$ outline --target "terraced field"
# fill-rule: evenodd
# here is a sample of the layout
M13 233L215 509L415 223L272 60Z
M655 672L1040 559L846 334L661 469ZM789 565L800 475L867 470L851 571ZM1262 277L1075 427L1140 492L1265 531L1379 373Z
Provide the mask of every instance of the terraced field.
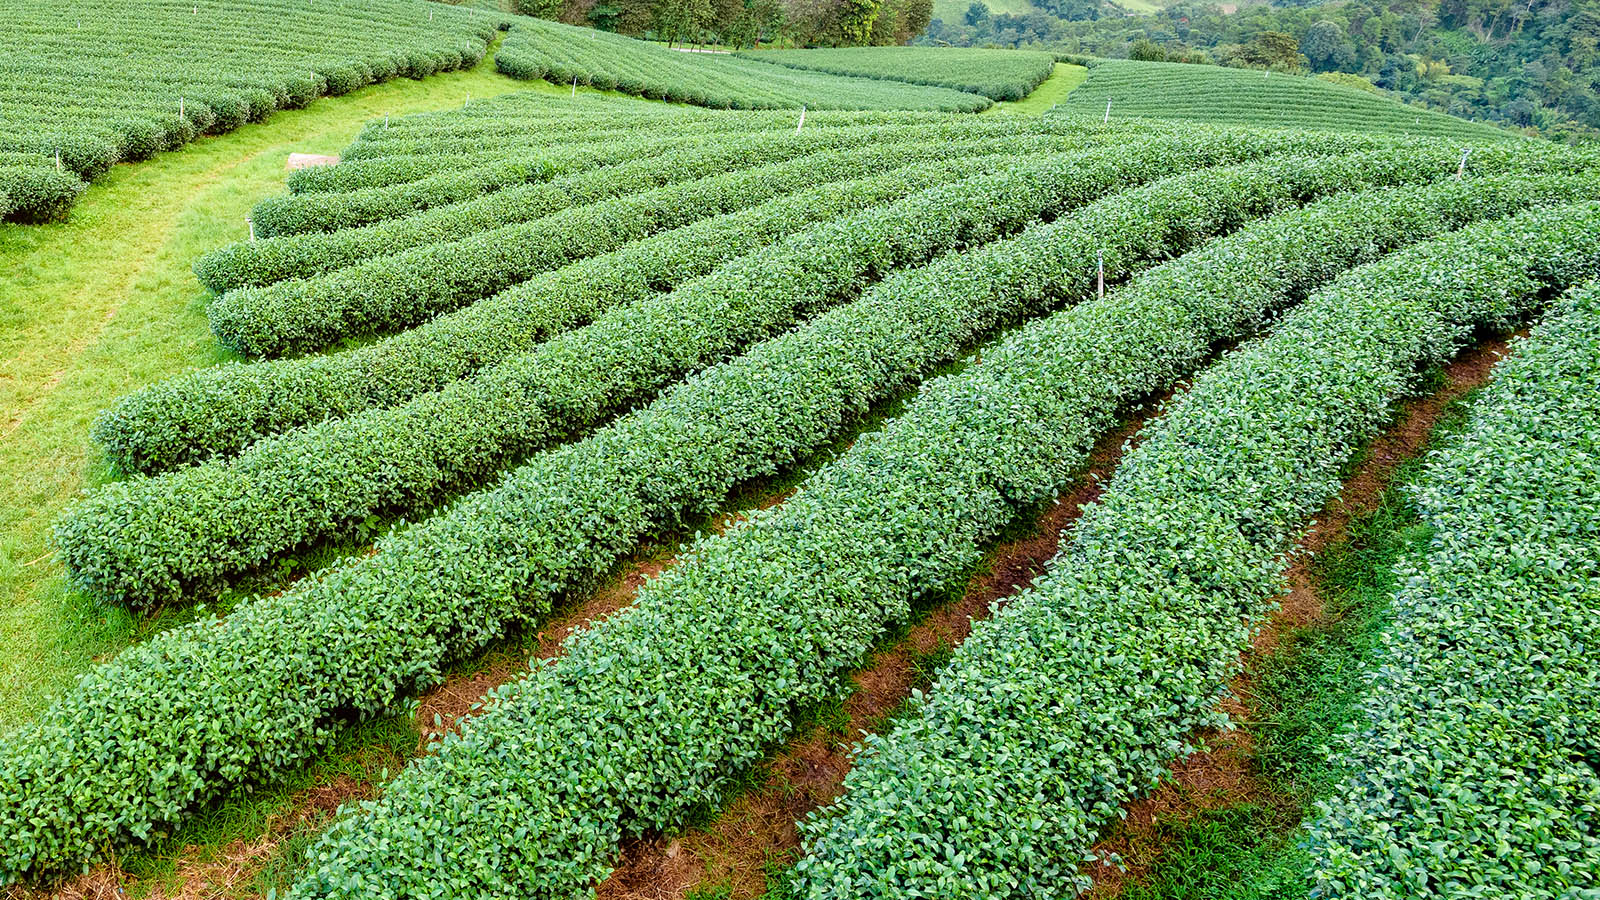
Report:
M1112 117L1149 117L1219 124L1357 131L1408 136L1431 136L1470 141L1509 139L1514 135L1493 126L1470 122L1431 110L1411 107L1373 94L1311 78L1220 67L1158 62L1106 60L1091 68L1087 81L1069 94L1061 109L1083 115L1103 116L1109 100Z
M43 710L0 736L0 884L80 896L172 851L169 881L132 882L134 894L198 889L227 897L726 897L855 898L1157 896L1166 846L1124 874L1106 849L1131 809L1176 777L1204 740L1242 715L1238 680L1259 674L1304 534L1351 482L1352 467L1451 359L1532 324L1450 437L1421 461L1417 504L1431 532L1401 564L1380 651L1343 673L1358 705L1344 731L1308 737L1339 770L1327 790L1280 803L1276 856L1249 847L1280 897L1421 897L1437 891L1579 897L1595 880L1592 647L1599 417L1593 391L1600 247L1600 154L1456 123L1423 134L1330 118L1305 131L1116 115L966 115L990 97L896 80L942 51L848 53L873 79L742 60L654 68L659 49L518 18L495 66L649 96L680 89L691 106L550 85L369 122L333 165L301 169L251 207L248 228L185 259L216 361L111 397L87 434L107 466L54 524L55 591L150 626L109 651ZM964 86L1021 84L1055 63L960 53L949 71ZM197 863L207 830L287 784L309 785ZM792 82L724 78L750 64L795 74Z

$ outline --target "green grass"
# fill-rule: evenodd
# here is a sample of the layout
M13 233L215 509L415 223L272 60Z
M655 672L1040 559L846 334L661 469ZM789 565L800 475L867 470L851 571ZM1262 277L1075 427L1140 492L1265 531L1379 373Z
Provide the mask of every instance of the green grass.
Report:
M118 166L88 189L66 223L0 229L0 459L0 639L0 693L11 701L0 707L0 734L33 716L89 666L168 621L138 623L120 610L97 607L70 591L51 555L50 526L79 490L108 479L106 464L87 436L94 416L122 394L189 367L213 364L225 357L206 327L203 293L189 269L200 253L247 236L246 214L260 197L284 191L285 161L290 152L338 153L374 117L456 107L468 99L519 90L559 90L499 76L488 58L476 68L417 81L400 79L309 105L140 163Z
M1033 115L1041 115L1066 100L1068 94L1084 82L1088 76L1088 69L1082 66L1065 63L1056 63L1050 76L1025 98L1019 101L997 103L983 114L1003 113Z

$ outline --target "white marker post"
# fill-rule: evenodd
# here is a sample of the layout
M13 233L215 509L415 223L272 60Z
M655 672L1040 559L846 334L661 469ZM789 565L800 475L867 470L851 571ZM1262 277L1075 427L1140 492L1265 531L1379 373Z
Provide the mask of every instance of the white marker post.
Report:
M389 125L389 119L390 119L389 115L385 115L384 120L384 129L388 131Z
M249 230L249 236L250 242L254 243L256 239L255 231L252 218L248 216L246 218L247 226Z
M1112 102L1111 98L1108 98L1102 124L1108 124L1109 120L1109 114L1111 110Z
M465 99L464 103L464 107L469 106L471 98L470 92L468 92Z
M58 173L63 171L63 167L60 150L58 148L55 152L55 165Z
M185 107L184 98L180 96L180 100L179 115L181 119L185 116Z
M571 95L572 99L576 99L576 76L575 74L572 80L571 91Z
M801 111L797 125L796 133L799 133L803 128L806 112L806 106L802 105Z
M1104 251L1101 249L1097 251L1097 297L1103 301L1105 293L1104 264Z
M1464 149L1460 160L1455 178L1459 180L1463 178L1468 157L1471 151L1471 147Z

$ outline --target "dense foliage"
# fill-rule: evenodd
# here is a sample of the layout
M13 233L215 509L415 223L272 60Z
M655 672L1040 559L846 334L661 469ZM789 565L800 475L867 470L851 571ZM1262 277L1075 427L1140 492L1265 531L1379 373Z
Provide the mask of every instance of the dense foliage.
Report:
M455 8L397 0L321 0L312 6L298 0L224 0L195 5L153 0L28 0L7 4L0 39L0 217L33 221L61 216L82 189L81 180L93 180L118 161L142 159L186 143L198 135L227 131L283 108L303 106L323 94L343 94L370 83L400 76L417 78L478 63L494 31L494 17Z
M312 754L351 714L375 714L518 623L539 618L557 600L607 570L647 532L715 506L734 485L788 465L829 440L850 416L954 355L986 329L1054 301L1083 298L1092 288L1094 247L1105 247L1111 277L1151 263L1249 215L1264 213L1304 191L1326 191L1386 169L1379 159L1325 163L1295 159L1231 171L1203 171L1108 198L1007 244L949 256L935 266L891 278L865 297L702 377L584 440L536 457L489 491L468 497L441 515L380 541L377 552L276 595L156 636L96 670L37 723L0 743L0 826L21 835L0 859L0 874L68 864L108 841L139 840L232 784L282 771ZM838 347L848 365L832 354L808 361L823 346Z
M1039 0L1036 11L1022 15L993 14L978 2L963 16L933 22L924 40L975 46L1043 46L1108 57L1221 63L1226 65L1315 72L1450 114L1591 139L1600 127L1600 5L1593 0L1518 3L1511 0L1344 0L1326 3L1295 0L1237 6L1199 2L1164 3L1149 16L1130 16L1101 0Z
M1510 132L1425 109L1405 106L1360 90L1301 77L1208 66L1193 66L1164 62L1106 61L1091 68L1087 80L1068 95L1064 110L1103 115L1109 100L1111 117L1140 116L1220 123L1450 137L1478 141L1514 138Z
M677 0L673 2L650 0L515 0L516 8L523 13L635 36L647 36L670 43L713 42L736 48L759 47L762 42L778 42L787 46L902 45L925 30L932 14L933 0Z
M947 88L799 70L729 55L680 53L654 44L601 31L533 19L520 19L511 29L495 57L498 70L515 78L542 79L561 84L573 83L647 97L716 108L756 109L767 108L919 109L976 112L991 105L989 98Z
M1432 537L1397 569L1399 588L1360 727L1335 744L1351 773L1311 829L1312 874L1320 896L1375 898L1484 895L1534 898L1581 897L1600 880L1600 692L1593 652L1600 638L1600 352L1600 289L1592 283L1571 295L1497 367L1462 436L1432 455L1414 495Z
M1013 488L1040 496L1033 477L1059 483L1082 456L1033 456L1082 413L1037 420L1058 375L1078 370L1060 362L1062 346L1010 339L969 372L939 381L883 431L865 435L778 508L757 514L722 537L701 539L674 568L642 589L634 606L567 642L565 653L502 691L470 728L406 771L374 806L335 825L313 856L299 896L356 896L364 883L380 883L402 897L447 893L559 897L607 874L620 837L673 826L694 805L718 800L729 776L755 761L790 729L795 707L828 697L888 623L906 619L910 599L955 580L979 555L974 539L1004 525ZM1114 273L1302 196L1406 171L1403 162L1368 157L1318 162L1296 159L1180 177L1110 200L1006 242L891 280L870 297L688 384L630 422L653 421L673 438L640 443L663 467L627 478L685 480L752 441L786 443L785 434L866 407L888 359L922 359L945 340L922 330L994 310L997 303L1093 297L1096 247L1105 247ZM1088 305L1081 334L1095 346L1161 343L1170 321L1145 323L1114 298ZM1096 388L1140 393L1135 372L1097 373ZM1519 184L1501 183L1487 208L1521 205ZM1258 265L1247 272L1276 279L1273 270ZM1209 344L1201 340L1188 358L1204 357ZM1279 232L1298 244L1303 228Z
M128 396L96 421L92 434L124 471L152 474L180 464L238 452L257 439L332 416L346 415L373 406L392 406L522 352L605 311L672 288L744 253L824 219L893 199L893 192L929 187L939 175L973 174L1003 164L996 154L1041 151L1062 147L1062 139L1044 134L1022 135L988 128L986 138L940 140L880 132L870 147L808 155L796 160L703 180L697 187L705 193L732 184L735 209L545 273L398 335L342 353L220 366L179 376ZM914 163L939 160L963 161L927 170L928 179L908 178L913 172L838 185L833 183ZM236 245L240 250L272 242ZM747 216L738 204L754 207Z
M1255 628L1281 589L1285 553L1310 516L1338 492L1350 456L1389 420L1394 402L1417 385L1419 370L1448 358L1482 328L1508 328L1540 304L1547 290L1588 278L1600 263L1600 205L1588 201L1479 225L1352 271L1284 316L1270 336L1248 345L1202 373L1125 458L1103 496L1081 518L1046 575L973 633L932 689L886 738L871 738L846 780L846 794L810 827L809 857L801 862L801 896L897 898L941 895L957 884L990 897L1066 896L1082 883L1080 868L1100 828L1118 817L1126 802L1157 784L1196 728L1226 722L1217 705Z
M941 86L985 96L998 101L1014 101L1024 98L1052 73L1056 57L1048 52L899 47L763 51L743 54L748 58L794 68L920 84Z
M1335 142L1315 136L1213 132L1149 138L1131 155L1124 146L1092 151L1055 153L922 191L890 204L808 229L649 301L611 310L586 326L557 336L528 352L391 409L370 410L263 440L233 459L107 485L72 510L57 525L56 536L74 583L94 595L139 607L157 604L251 568L310 541L339 535L380 514L425 510L452 491L472 486L528 452L578 433L690 373L853 296L864 284L902 266L921 264L939 253L1015 231L1041 215L1054 214L1177 168Z

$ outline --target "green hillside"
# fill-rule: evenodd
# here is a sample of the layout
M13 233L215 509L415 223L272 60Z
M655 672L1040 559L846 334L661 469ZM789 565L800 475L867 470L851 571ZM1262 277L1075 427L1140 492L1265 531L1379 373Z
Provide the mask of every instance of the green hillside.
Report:
M940 86L983 95L995 100L1019 100L1027 96L1051 75L1055 62L1054 54L1033 51L910 47L853 47L847 48L760 51L740 54L745 57L792 68L926 85Z
M807 71L724 54L686 53L621 35L529 18L519 18L512 26L496 57L498 70L513 77L601 88L645 97L717 108L756 109L784 108L893 109L969 112L987 108L991 101L986 97L947 88Z
M1391 134L1489 140L1514 138L1513 133L1428 110L1407 106L1381 96L1309 78L1238 69L1173 63L1108 60L1093 67L1086 82L1068 94L1064 110L1102 115L1109 99L1112 117L1145 117L1201 122L1342 131L1370 131Z

